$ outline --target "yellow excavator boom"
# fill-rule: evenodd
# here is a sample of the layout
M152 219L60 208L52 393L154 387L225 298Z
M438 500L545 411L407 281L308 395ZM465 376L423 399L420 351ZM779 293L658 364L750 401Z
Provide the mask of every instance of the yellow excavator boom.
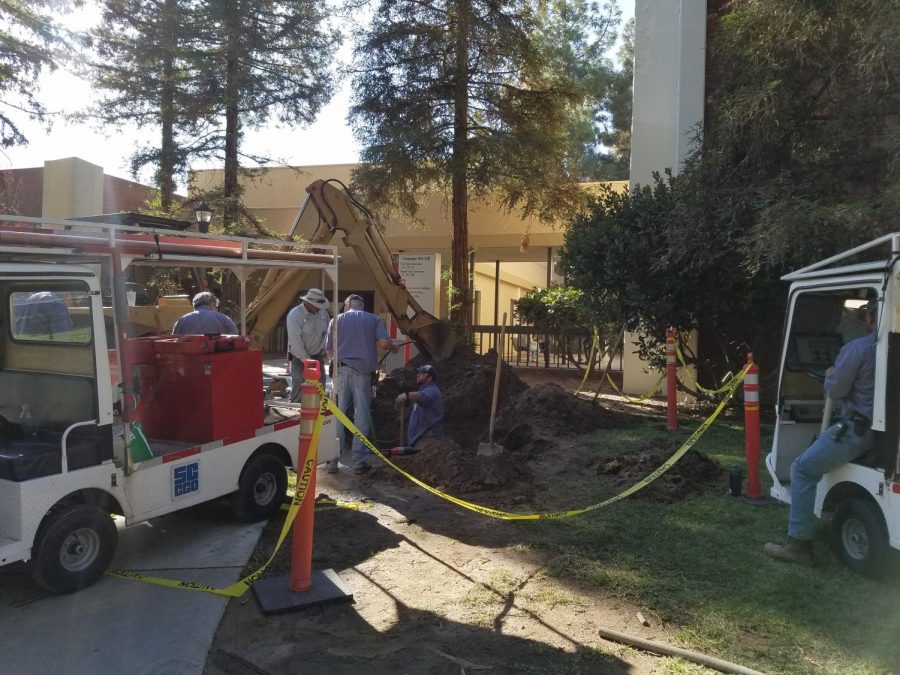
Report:
M439 361L450 358L455 346L455 335L451 327L423 309L405 287L402 279L393 267L391 254L371 213L340 182L332 180L317 180L307 187L308 197L303 209L312 205L325 227L319 227L310 239L310 244L328 244L336 232L340 231L345 245L352 248L371 274L374 283L402 332L409 336L420 350ZM307 270L294 269L268 273L256 297L249 307L247 314L247 330L254 343L258 344L290 307L299 293L306 285ZM302 210L297 221L302 219Z

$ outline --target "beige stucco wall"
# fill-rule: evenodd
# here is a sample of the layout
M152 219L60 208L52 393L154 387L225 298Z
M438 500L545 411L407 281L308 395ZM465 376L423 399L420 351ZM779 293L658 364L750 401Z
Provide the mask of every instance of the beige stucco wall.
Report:
M535 287L546 285L548 249L560 249L564 240L563 223L549 224L506 212L496 203L472 201L469 213L469 243L476 251L475 287L481 294L481 308L476 323L493 324L495 259L501 261L500 317L504 311L509 312L510 302ZM355 164L273 168L254 178L243 180L245 205L264 220L268 227L279 233L288 233L297 218L306 196L305 187L315 180L334 178L349 186ZM424 224L416 225L401 217L383 218L385 240L391 252L418 252L439 253L446 268L451 260L450 242L451 222L449 206L443 196L436 195L424 200L419 215ZM342 289L373 289L369 276L350 249L341 248L342 261L340 283ZM222 170L201 170L191 175L191 191L204 191L216 188L222 184ZM310 235L317 221L305 215L297 233ZM529 245L525 251L520 250L524 232L529 232ZM442 293L441 317L447 317L446 293ZM627 180L614 183L617 189L627 189ZM383 304L376 300L375 311L383 310Z
M662 373L658 371L649 369L647 363L639 359L637 355L637 344L635 335L627 332L624 337L623 356L623 392L631 396L642 396L650 392L659 381ZM695 368L690 368L688 375L684 374L679 362L679 376L686 385L693 389L693 383L696 378L696 372ZM694 330L689 337L689 349L695 353L697 349L697 334ZM680 403L694 400L679 390L678 398ZM666 392L664 380L660 387L658 394L664 396Z
M99 214L103 212L103 190L104 172L102 168L75 157L44 162L43 178L42 218L62 219Z

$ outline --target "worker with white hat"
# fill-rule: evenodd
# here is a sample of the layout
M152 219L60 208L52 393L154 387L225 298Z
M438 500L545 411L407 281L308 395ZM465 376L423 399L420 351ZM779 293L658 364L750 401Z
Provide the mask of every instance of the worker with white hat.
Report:
M290 311L287 316L288 358L291 365L291 401L300 401L300 386L303 380L304 360L311 359L319 361L323 384L325 379L324 362L324 348L327 330L330 318L327 309L329 302L321 289L311 287L307 293L299 298L299 304Z

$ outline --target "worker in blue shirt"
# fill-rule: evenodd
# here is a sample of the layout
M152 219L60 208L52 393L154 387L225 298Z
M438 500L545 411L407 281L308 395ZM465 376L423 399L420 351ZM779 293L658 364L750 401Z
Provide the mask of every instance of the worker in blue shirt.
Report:
M207 291L196 294L192 301L194 311L184 315L173 325L172 334L218 334L235 335L240 334L233 320L224 314L217 311L218 300L213 293Z
M326 338L325 350L330 360L336 352L338 358L337 373L333 378L335 392L339 409L346 414L352 403L354 410L353 423L362 435L368 437L371 433L372 374L378 367L377 346L395 353L399 349L390 339L382 320L374 314L364 311L364 299L353 293L344 300L344 311L330 321ZM368 462L370 453L358 438L354 437L352 444L352 461L354 474L366 474L371 468ZM338 459L328 462L327 471L335 474L339 469ZM338 428L339 447L343 446L345 427L339 423Z
M435 368L431 365L426 364L418 367L416 371L416 384L420 388L416 391L402 393L396 397L395 403L399 408L409 402L413 403L408 429L408 446L417 447L417 443L428 437L443 438L443 406L441 393L436 383L437 374Z
M873 437L871 422L873 413L876 336L877 301L873 300L864 306L868 335L849 341L840 351L833 367L828 369L824 383L825 395L836 401L843 401L842 417L814 441L793 463L791 469L791 500L788 527L788 540L786 544L768 543L764 546L765 553L776 559L808 565L814 564L812 541L815 523L814 512L817 485L826 473L861 456L872 447Z

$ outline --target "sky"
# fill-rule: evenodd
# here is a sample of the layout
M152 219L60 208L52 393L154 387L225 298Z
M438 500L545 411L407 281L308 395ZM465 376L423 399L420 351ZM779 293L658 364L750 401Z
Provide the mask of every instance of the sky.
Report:
M112 128L98 128L89 124L67 122L63 114L78 111L90 103L93 93L89 84L70 73L60 69L53 73L46 73L38 80L39 98L48 110L54 112L52 125L49 131L34 122L21 125L30 142L25 146L0 150L0 169L43 166L44 160L77 157L102 167L106 174L131 179L128 160L135 147L156 140L159 131L149 128L141 130L134 127ZM242 145L247 151L271 157L285 164L294 166L351 163L359 161L359 149L346 119L350 98L350 84L345 82L328 105L324 106L314 123L305 129L280 127L274 124L259 130L247 130ZM99 19L99 10L93 0L89 0L82 7L63 17L68 27L77 30L95 25ZM617 0L625 22L634 15L634 0ZM219 163L194 163L191 168L215 168ZM152 173L148 170L137 178L145 183L150 181ZM349 44L340 54L345 58L349 55Z

